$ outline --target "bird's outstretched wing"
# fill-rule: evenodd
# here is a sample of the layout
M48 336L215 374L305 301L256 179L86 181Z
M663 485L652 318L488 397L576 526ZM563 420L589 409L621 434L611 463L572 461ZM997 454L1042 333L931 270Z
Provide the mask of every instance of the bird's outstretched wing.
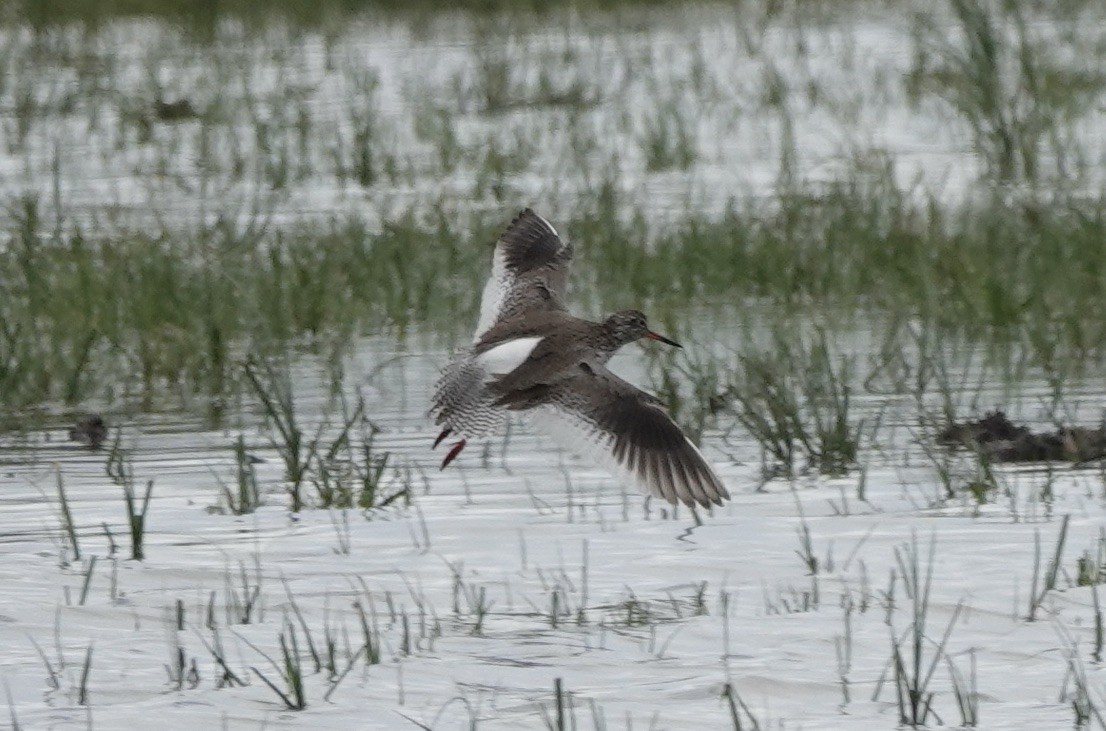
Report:
M517 404L504 397L500 402L509 408L532 409L535 425L546 430L566 448L587 454L645 492L675 504L710 506L722 504L729 494L698 448L687 438L655 398L628 383L604 368L583 367L578 375L551 386L544 392L519 393Z
M501 320L515 317L529 310L565 310L564 297L568 268L572 255L572 247L563 242L550 223L527 207L516 217L497 241L493 258L492 271L483 291L479 320L473 341L478 342L486 331Z

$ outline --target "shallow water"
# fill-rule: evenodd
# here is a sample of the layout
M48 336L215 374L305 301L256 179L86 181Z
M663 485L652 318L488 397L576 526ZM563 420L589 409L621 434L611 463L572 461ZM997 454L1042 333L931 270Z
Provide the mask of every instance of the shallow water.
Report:
M1077 556L1094 546L1102 525L1104 485L1097 471L1056 468L1051 499L1041 498L1042 470L1002 470L1008 496L979 507L969 499L933 505L938 480L902 425L880 433L889 441L866 456L867 502L857 500L857 477L762 482L755 446L742 436L708 432L703 445L735 498L695 523L690 515L626 493L593 466L554 449L520 423L507 439L470 447L447 472L438 472L423 408L442 352L411 354L374 373L372 365L390 358L386 340L368 341L347 369L346 389L361 384L381 447L414 472L414 505L362 513L315 510L289 515L279 459L257 415L227 416L227 426L212 431L188 415L109 416L131 458L136 482L155 479L144 562L129 561L121 488L105 476L106 455L65 441L64 426L27 437L2 453L4 532L0 578L7 588L0 603L1 672L24 728L108 727L140 723L159 712L170 729L221 723L238 726L405 728L411 721L446 729L476 718L482 728L539 727L554 714L553 682L562 678L578 726L720 728L730 723L728 706L719 696L728 680L764 727L884 729L897 724L891 683L872 701L890 656L887 592L896 552L915 537L923 556L936 541L928 635L939 638L959 602L966 604L947 642L949 656L966 675L971 653L977 664L981 714L988 729L1060 727L1070 722L1062 635L1078 639L1092 689L1101 687L1098 664L1090 663L1094 610L1089 588L1069 585ZM337 643L340 672L362 636L354 602L373 607L382 662L368 667L358 661L328 700L327 672L317 673L283 580L321 653L327 627ZM261 652L277 657L283 621L294 622L306 673L307 711L285 712L250 667L276 678ZM265 494L265 505L251 516L218 514L219 480L233 481L232 442L243 433ZM1027 622L1036 536L1050 558L1063 514L1072 516L1057 590L1046 594L1036 622ZM306 365L295 376L297 403L309 433L333 405L316 372ZM83 561L66 561L55 489L60 470L79 532ZM228 664L249 686L217 689L209 610L226 649ZM165 671L178 642L200 673L197 687L176 690ZM932 681L935 708L949 724L958 719L943 660ZM847 606L852 606L848 704L843 699L834 642L843 641ZM260 597L247 625L233 621L244 596L243 572ZM641 351L634 345L614 363L619 371L641 382ZM84 653L94 646L87 708L76 704ZM816 579L797 555L804 520L819 567ZM910 624L899 575L892 614L896 634ZM84 604L78 605L91 556L98 557ZM55 690L32 637L60 677ZM176 632L176 602L182 602L186 629ZM105 522L120 548L111 556ZM908 421L894 411L888 425Z
M976 662L981 726L996 729L1061 728L1073 722L1068 658L1085 669L1093 702L1104 706L1102 668L1093 656L1095 604L1090 588L1074 586L1075 560L1100 538L1106 489L1097 470L1001 469L1004 496L980 506L966 496L944 501L938 477L922 449L910 394L857 394L859 415L881 426L862 457L864 476L762 481L759 447L724 414L705 434L703 445L735 499L699 519L645 500L519 423L507 438L470 446L450 470L440 473L425 412L432 380L449 353L421 341L361 340L344 365L343 393L363 393L378 448L391 454L389 490L409 481L413 503L362 513L310 509L291 516L274 434L251 399L223 405L218 422L193 397L102 403L141 486L154 479L144 562L130 561L121 488L106 475L107 454L67 442L68 413L26 434L0 436L0 648L0 675L22 728L118 728L159 718L164 727L288 728L541 727L555 723L554 679L562 679L573 727L726 728L733 722L722 692L728 681L763 728L887 729L900 718L888 670L893 642L911 623L897 552L915 537L923 557L936 542L924 669L954 614L946 655L965 678ZM508 211L536 201L551 215L582 203L605 175L660 219L687 210L717 211L733 196L767 194L778 184L784 150L793 149L794 174L822 179L874 149L895 161L895 174L956 200L975 184L981 166L952 110L933 99L910 105L900 79L912 63L907 7L868 13L861 7L798 23L708 6L689 12L623 10L590 18L569 13L517 19L448 15L421 25L387 15L353 18L336 30L292 29L278 22L260 33L228 20L207 43L155 21L113 21L93 30L65 27L34 39L28 29L8 26L1 35L11 73L0 94L0 109L13 110L28 89L36 109L21 139L18 115L5 113L0 193L57 196L67 220L188 231L219 215L284 223L350 211L372 222L395 210L431 205ZM1006 406L1016 418L1046 427L1049 386L1034 375L1013 386L964 377L964 402ZM674 114L690 127L695 156L688 168L649 171L641 141L645 122ZM221 484L234 482L233 444L240 434L254 457L265 504L251 516L219 512ZM338 409L321 364L305 355L291 375L297 406L308 433ZM251 667L280 684L272 665L293 625L306 674L307 710L288 712ZM757 338L758 317L705 313L701 330L681 334L690 353L731 353L736 338ZM339 675L363 640L358 601L378 633L380 664L355 660L330 697L328 671L316 672L303 625L319 654L333 637ZM204 110L207 120L143 121L157 87ZM361 186L346 171L354 132L370 116L374 179ZM1056 583L1029 621L1032 588L1044 573L1065 515L1071 516ZM960 722L946 660L933 671L934 708L948 726ZM1092 377L1067 389L1085 424L1096 418L1102 382ZM1077 120L1089 167L1102 156L1098 106ZM81 560L65 545L56 486L60 473L78 529ZM648 361L636 345L616 359L615 368L645 386ZM216 630L241 687L221 687L211 650ZM864 364L877 343L862 329L835 342ZM200 677L177 690L168 670L179 646ZM77 703L85 652L93 647L86 706ZM804 524L819 568L815 577L800 556ZM241 603L256 587L258 604L243 624ZM1096 26L1093 8L1079 28L1092 41ZM772 82L785 89L782 102L764 102ZM953 467L967 479L975 466L966 456ZM457 143L429 123L444 118ZM488 94L506 70L505 91ZM489 150L512 159L488 163Z
M17 25L0 30L0 45L12 76L0 92L0 108L9 109L0 161L5 196L30 193L61 204L67 217L192 231L199 215L280 222L342 211L371 221L414 205L518 209L521 203L538 203L552 215L576 205L607 177L660 218L688 210L717 211L733 198L765 194L787 179L829 180L858 165L878 170L889 159L899 181L955 202L970 192L982 169L967 119L937 95L913 96L908 79L935 67L932 52L941 40L916 40L910 4L877 11L861 3L848 10L765 13L710 4L679 13L625 8L604 15L554 11L539 17L446 14L424 23L389 15L351 16L332 29L293 28L276 20L259 31L229 19L200 40L167 23L116 19L93 29L74 24L33 33ZM1090 9L1027 19L1034 42L1063 50L1045 61L1079 72L1100 41L1101 17ZM1095 186L1103 158L1100 96L1091 96L1064 117L1063 136L1070 135L1080 166L1066 160L1061 176ZM688 164L652 169L648 157L653 137L689 149ZM199 116L164 120L154 109L154 99L189 102ZM949 17L936 13L936 36L952 44L960 33Z

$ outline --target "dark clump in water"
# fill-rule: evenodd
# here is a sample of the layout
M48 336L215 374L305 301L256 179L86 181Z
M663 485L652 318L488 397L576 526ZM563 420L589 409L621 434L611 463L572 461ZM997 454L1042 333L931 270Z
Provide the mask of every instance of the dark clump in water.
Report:
M979 447L1000 442L1016 441L1030 435L1030 431L1027 427L1014 425L1002 410L997 410L986 414L979 420L950 424L937 435L937 442L944 446L954 447L958 446Z
M69 439L86 445L93 449L99 449L107 438L108 428L103 418L98 414L88 414L81 417L69 432Z
M936 441L945 446L975 449L995 462L1041 462L1060 461L1081 463L1106 457L1106 428L1062 427L1055 431L1035 433L1025 426L1013 424L1002 410L987 413L979 420L951 424L939 433Z

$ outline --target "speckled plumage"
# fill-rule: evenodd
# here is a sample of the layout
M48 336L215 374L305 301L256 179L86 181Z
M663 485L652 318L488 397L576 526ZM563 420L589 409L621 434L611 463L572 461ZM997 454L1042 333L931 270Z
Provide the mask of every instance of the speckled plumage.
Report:
M564 303L564 289L572 253L549 223L527 208L498 240L493 258L492 273L482 295L480 319L472 346L459 353L443 371L434 393L431 414L443 429L438 442L453 432L466 438L486 436L501 431L511 410L535 416L534 423L569 448L586 453L644 491L675 504L708 506L722 503L729 495L696 446L690 442L654 397L624 381L605 367L618 348L644 337L677 345L649 330L644 314L633 310L617 312L598 323L569 315ZM443 468L465 447L464 438L445 457Z
M455 432L469 438L476 438L493 435L501 431L506 426L507 414L503 408L494 405L495 397L486 387L487 372L476 360L471 350L463 353L445 367L435 389L432 412L438 425L446 426Z
M498 240L493 258L493 270L482 294L481 312L474 339L474 346L459 353L443 371L434 391L431 413L437 424L467 438L479 438L497 433L506 426L507 411L493 404L497 397L487 388L488 372L478 361L479 345L485 333L498 323L515 319L520 313L530 313L533 318L545 313L568 315L563 299L568 266L573 250L564 244L550 224L531 210L527 208L517 216ZM522 337L526 332L514 332L512 337Z

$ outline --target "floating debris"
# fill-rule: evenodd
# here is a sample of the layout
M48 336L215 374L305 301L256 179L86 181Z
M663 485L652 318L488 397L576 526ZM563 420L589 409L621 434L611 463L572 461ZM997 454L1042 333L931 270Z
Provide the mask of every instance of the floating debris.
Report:
M1002 410L994 410L977 420L951 424L938 434L937 442L945 446L974 449L995 462L1088 462L1106 457L1106 428L1062 427L1055 431L1034 433L1027 427L1013 424Z
M98 449L102 446L108 435L108 427L100 414L88 414L81 417L69 432L69 439L88 446L93 449Z

